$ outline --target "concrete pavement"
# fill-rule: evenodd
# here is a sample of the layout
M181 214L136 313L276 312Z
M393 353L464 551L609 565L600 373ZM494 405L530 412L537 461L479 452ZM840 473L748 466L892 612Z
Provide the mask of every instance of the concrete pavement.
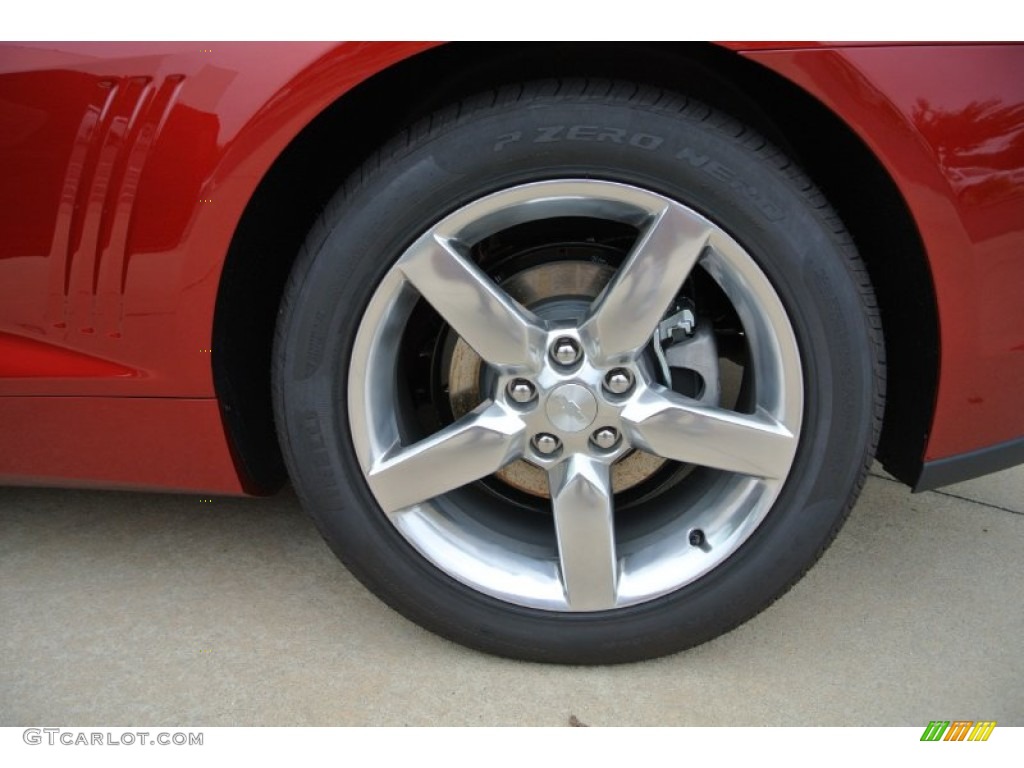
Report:
M451 644L405 621L362 588L331 555L289 491L267 500L216 499L208 504L192 496L0 487L0 725L568 725L571 716L588 725L924 725L932 719L994 719L1002 725L1024 725L1024 467L935 492L914 495L876 469L841 535L809 575L769 610L732 633L691 651L651 662L608 668L554 667L497 659Z

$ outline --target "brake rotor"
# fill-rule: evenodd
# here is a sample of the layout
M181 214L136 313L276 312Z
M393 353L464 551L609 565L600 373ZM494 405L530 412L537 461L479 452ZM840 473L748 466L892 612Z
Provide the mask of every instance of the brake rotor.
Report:
M615 273L615 268L604 264L579 261L561 261L534 266L514 274L501 283L501 288L521 304L545 319L580 321L589 306ZM449 369L449 398L453 417L460 418L482 402L481 387L483 361L466 342L458 338L452 351ZM648 479L666 463L665 459L635 449L624 456L612 466L611 479L613 491L617 493L630 489ZM517 460L495 473L496 478L519 491L541 498L550 498L547 472L526 460Z

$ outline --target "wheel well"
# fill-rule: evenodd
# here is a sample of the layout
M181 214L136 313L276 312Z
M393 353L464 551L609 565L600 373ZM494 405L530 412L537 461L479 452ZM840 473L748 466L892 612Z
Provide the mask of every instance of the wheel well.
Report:
M374 76L336 101L295 138L264 177L246 208L226 257L215 311L213 373L217 393L245 488L256 493L272 492L286 477L274 427L270 388L271 348L282 290L304 238L327 201L372 150L414 119L471 93L505 83L548 77L595 77L634 80L686 93L733 114L785 149L820 186L852 234L867 265L881 309L888 364L888 393L878 457L891 473L912 485L920 472L937 389L939 341L936 302L926 255L912 217L891 178L863 142L826 107L795 85L732 52L707 44L492 44L456 43L429 50Z

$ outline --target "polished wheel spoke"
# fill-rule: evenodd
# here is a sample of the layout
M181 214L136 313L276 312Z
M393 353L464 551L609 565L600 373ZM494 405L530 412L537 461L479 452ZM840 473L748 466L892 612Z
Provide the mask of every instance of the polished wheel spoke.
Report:
M615 607L618 569L614 531L610 469L608 465L583 455L575 455L550 470L549 480L558 545L561 575L569 608L574 611L602 610Z
M648 343L661 320L703 251L712 230L707 220L675 204L669 204L655 216L618 272L595 303L591 315L581 329L595 351L600 362L622 360L633 355Z
M396 446L382 455L373 465L368 474L370 486L384 511L389 513L432 498L493 473L521 456L524 443L524 427L519 416L494 403L486 403L437 433L410 446Z
M651 389L629 404L622 414L626 430L635 446L661 457L763 478L783 479L789 471L797 447L797 437L785 425L761 410L754 414L744 414L724 409L701 405L696 401L659 386Z
M453 243L433 233L428 233L411 246L397 266L418 291L473 349L491 365L518 368L534 367L544 343L544 334L535 316L512 299L469 259L459 253Z

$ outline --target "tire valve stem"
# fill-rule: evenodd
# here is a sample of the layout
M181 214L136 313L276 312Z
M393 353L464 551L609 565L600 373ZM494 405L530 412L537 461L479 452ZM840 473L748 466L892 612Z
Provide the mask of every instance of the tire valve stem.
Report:
M712 548L708 543L704 532L700 529L692 529L689 534L689 543L693 546L699 548L705 552L710 552Z

